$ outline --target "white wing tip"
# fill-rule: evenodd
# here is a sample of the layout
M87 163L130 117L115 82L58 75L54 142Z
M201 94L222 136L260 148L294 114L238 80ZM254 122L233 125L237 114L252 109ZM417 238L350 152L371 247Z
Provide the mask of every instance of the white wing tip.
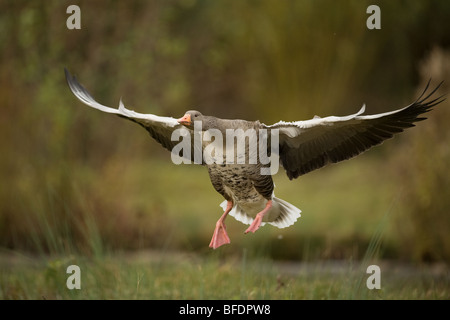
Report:
M133 111L130 110L125 107L121 97L119 102L119 106L118 111L119 109L120 114L124 115L128 117L131 117L135 116Z
M123 103L122 98L121 96L119 103L119 111L121 111L121 112L126 110L126 109Z
M364 113L366 109L366 104L364 103L361 108L357 114L359 115Z

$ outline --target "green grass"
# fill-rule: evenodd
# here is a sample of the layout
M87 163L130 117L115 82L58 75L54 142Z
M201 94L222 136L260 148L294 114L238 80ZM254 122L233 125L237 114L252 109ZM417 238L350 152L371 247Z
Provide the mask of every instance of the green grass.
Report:
M167 254L149 251L134 255L126 254L118 254L97 259L88 259L78 256L58 258L29 258L13 256L1 260L2 270L0 277L0 299L193 299L371 299L450 299L450 294L448 274L429 267L415 268L381 262L381 289L368 290L365 284L368 277L366 270L368 264L356 262L277 263L269 259L248 257L244 250L239 257L227 257L215 252L208 257L186 254ZM79 265L81 272L81 290L66 288L67 267L73 264Z

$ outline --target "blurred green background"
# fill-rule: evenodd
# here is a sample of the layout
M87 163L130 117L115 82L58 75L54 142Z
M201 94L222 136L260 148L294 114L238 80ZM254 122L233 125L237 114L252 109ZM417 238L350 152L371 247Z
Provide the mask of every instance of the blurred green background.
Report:
M414 101L431 77L433 86L445 80L439 94L448 93L450 80L450 1L236 1L177 0L163 1L4 1L0 1L0 178L0 248L7 251L46 254L93 254L132 250L192 251L201 254L210 254L208 246L216 221L222 213L218 205L223 199L212 188L205 168L192 165L173 165L169 154L134 123L85 107L70 93L64 78L64 67L74 74L99 102L116 108L121 97L128 108L143 113L180 117L188 108L225 118L258 119L267 124L311 118L315 115L346 115L357 111L366 102L368 114L400 108ZM321 169L290 182L281 170L275 177L275 195L301 208L303 217L287 230L266 226L254 234L244 235L245 226L231 218L226 221L232 244L219 249L225 254L241 252L242 248L277 259L360 259L374 243L380 258L407 261L450 261L450 130L450 107L447 100L432 111L426 121L355 159ZM66 28L67 6L77 4L81 10L81 30L70 30ZM381 30L366 29L367 7L376 3L381 9Z

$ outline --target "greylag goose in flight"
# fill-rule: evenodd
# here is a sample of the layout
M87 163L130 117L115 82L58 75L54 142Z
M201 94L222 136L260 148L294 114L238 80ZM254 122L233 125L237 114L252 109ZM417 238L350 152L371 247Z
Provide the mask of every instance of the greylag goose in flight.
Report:
M121 101L117 110L98 103L78 81L65 69L66 80L73 94L84 104L104 112L114 114L132 121L144 127L155 140L172 153L172 160L176 163L195 163L207 166L212 186L226 199L220 205L225 211L218 220L209 246L214 249L231 242L226 231L225 220L228 214L249 226L244 233L253 232L266 223L282 228L292 226L300 216L300 210L291 204L274 196L272 174L276 172L278 160L291 180L326 165L351 158L382 142L407 128L414 126L414 122L426 119L422 115L444 100L443 97L431 98L441 84L427 94L430 82L417 100L404 108L374 115L364 115L365 105L355 114L344 116L315 117L309 120L289 122L281 121L272 125L266 125L258 121L232 120L203 115L197 111L189 111L179 119L135 112L127 109Z

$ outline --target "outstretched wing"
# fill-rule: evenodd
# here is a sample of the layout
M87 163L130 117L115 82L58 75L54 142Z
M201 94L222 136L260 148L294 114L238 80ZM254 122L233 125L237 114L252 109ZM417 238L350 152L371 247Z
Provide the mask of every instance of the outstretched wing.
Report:
M366 109L364 105L359 112L352 115L341 117L331 116L323 118L316 117L310 120L291 122L281 122L265 127L269 129L279 129L279 149L280 161L290 179L296 178L301 175L322 167L329 163L335 163L355 156L378 144L409 127L414 126L414 122L426 119L420 116L429 111L434 106L440 103L444 100L442 96L429 100L442 83L437 86L432 92L425 96L430 83L429 81L422 94L415 102L404 108L389 112L372 115L362 115Z
M137 123L146 129L153 138L165 148L172 152L173 148L178 144L179 144L183 136L190 135L191 137L190 141L193 141L193 131L188 129L180 124L178 122L175 118L169 117L163 117L151 114L142 114L126 109L121 99L120 101L118 109L111 108L98 103L83 86L79 83L75 77L70 74L65 67L65 74L67 82L72 92L80 101L89 106L104 112L114 114ZM178 137L176 137L175 141L171 141L172 133L176 130L180 130ZM194 161L194 150L191 150L189 160ZM191 143L192 147L195 144Z

